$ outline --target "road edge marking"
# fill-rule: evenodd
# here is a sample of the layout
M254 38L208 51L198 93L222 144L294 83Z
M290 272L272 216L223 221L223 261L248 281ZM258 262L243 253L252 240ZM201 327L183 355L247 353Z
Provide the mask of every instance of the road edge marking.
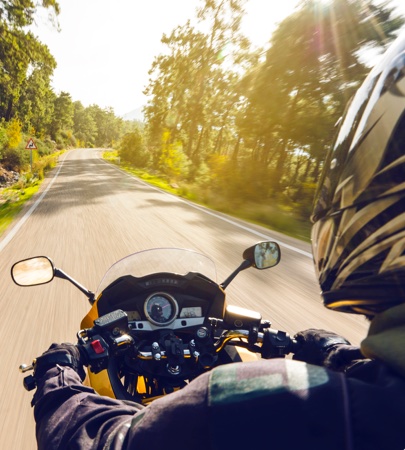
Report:
M47 193L50 188L53 184L60 172L63 166L63 164L69 151L65 155L56 173L46 188L35 202L31 207L24 215L21 219L18 220L11 230L5 237L4 239L0 241L0 251L1 253L4 249L15 236L38 206Z

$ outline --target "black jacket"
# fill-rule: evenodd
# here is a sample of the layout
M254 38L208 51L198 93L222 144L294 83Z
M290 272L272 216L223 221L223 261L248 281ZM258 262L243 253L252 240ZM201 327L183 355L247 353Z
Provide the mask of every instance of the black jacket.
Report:
M232 364L220 367L199 377L182 390L155 401L148 407L99 396L91 389L82 385L79 377L74 370L67 367L49 369L39 383L34 399L38 446L39 450L60 449L120 449L152 450L159 449L194 450L247 448L252 449L292 450L302 449L321 450L405 450L405 379L395 373L379 362L371 361L351 368L346 374L292 360L275 359L273 360Z

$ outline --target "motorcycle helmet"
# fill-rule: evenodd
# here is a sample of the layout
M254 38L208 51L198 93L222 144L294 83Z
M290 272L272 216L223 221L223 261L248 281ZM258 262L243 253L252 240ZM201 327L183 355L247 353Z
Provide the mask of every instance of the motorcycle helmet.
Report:
M325 306L331 309L373 317L375 314L405 301L405 34L401 34L388 49L357 91L347 108L340 125L336 139L326 159L316 195L313 214L312 243L315 267L321 288Z

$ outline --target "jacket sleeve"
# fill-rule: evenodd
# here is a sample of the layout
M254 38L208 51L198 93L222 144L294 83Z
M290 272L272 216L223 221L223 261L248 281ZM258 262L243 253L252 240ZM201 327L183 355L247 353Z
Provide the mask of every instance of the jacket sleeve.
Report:
M39 450L51 449L89 449L96 450L105 448L105 444L113 435L115 444L109 448L125 448L125 442L134 414L141 410L143 406L130 402L113 399L97 395L94 390L82 384L79 376L71 367L58 367L50 368L37 382L37 390L32 401L36 423L36 435Z
M147 407L131 402L116 400L96 394L94 390L82 384L79 375L69 367L52 367L38 382L37 391L33 399L38 450L80 450L147 450L159 448L172 448L174 442L177 448L181 449L205 450L210 447L209 422L207 400L209 374L202 375L187 387L155 401Z

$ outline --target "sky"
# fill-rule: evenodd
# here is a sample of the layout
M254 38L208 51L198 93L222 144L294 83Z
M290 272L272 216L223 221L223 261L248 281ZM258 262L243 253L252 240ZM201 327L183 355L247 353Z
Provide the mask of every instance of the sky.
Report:
M142 92L148 82L148 72L155 57L162 52L163 47L160 41L164 33L169 34L176 27L195 17L196 7L200 4L200 0L58 0L62 11L58 17L60 33L49 24L45 17L40 17L32 30L42 43L46 44L57 62L52 82L52 86L57 94L63 91L70 93L73 101L79 101L86 107L95 103L102 108L112 107L117 115L124 115L146 104L146 98ZM269 40L275 24L291 13L298 0L248 0L242 31L257 47L265 45Z
M52 86L58 95L61 91L70 93L73 101L79 101L86 107L95 103L102 108L112 107L116 115L122 116L147 104L143 91L148 82L148 72L155 57L164 50L160 41L163 33L169 34L176 27L195 17L195 11L201 0L58 0L61 10L58 20L60 27L59 32L51 26L45 16L38 18L32 30L42 43L46 44L57 62L52 81ZM242 23L242 31L257 48L267 44L276 25L294 10L300 0L248 0L245 8L246 14ZM394 0L402 9L405 15L405 0Z

